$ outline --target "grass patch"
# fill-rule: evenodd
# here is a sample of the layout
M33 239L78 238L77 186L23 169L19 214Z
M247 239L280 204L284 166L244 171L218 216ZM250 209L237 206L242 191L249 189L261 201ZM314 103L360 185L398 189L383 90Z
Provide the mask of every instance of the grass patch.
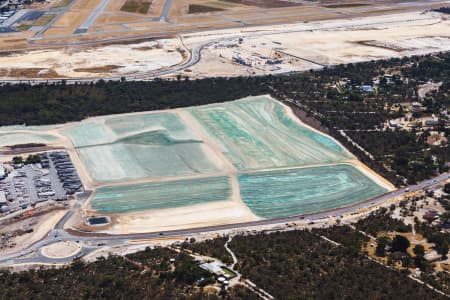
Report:
M223 267L221 268L223 272L227 275L231 277L235 277L236 275L236 274L227 268Z
M25 31L29 30L32 26L33 25L27 25L24 24L17 26L14 28L20 31Z
M224 9L228 9L232 8L237 7L240 5L238 4L228 2L220 1L210 1L212 2L203 3L209 6L219 7Z
M51 7L55 8L59 8L68 6L73 0L62 0L60 1L56 4L53 6Z
M123 6L121 7L121 11L129 12L134 13L147 14L148 11L150 7L151 1L143 0L127 0Z
M191 4L190 6L189 4L188 14L206 13L211 12L215 12L222 11L225 9L220 8L203 5Z
M33 24L33 26L42 26L46 25L55 18L56 15L54 14L44 14L36 20Z
M12 68L8 69L0 69L0 76L5 76L19 78L41 78L62 77L57 72L52 69L36 68Z

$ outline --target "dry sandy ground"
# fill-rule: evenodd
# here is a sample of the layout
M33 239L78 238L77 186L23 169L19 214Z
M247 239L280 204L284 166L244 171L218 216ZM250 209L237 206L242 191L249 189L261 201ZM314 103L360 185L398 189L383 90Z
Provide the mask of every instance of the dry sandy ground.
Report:
M199 32L183 35L184 44L190 49L213 41L213 44L202 50L201 61L181 73L186 76L199 77L253 75L272 74L313 69L326 65L381 59L450 50L450 20L445 15L434 13L407 12L380 16L298 23L286 25L263 26ZM155 47L154 42L120 45L112 45L94 48L70 48L54 50L35 50L23 53L15 53L0 57L0 76L9 77L37 77L47 78L54 77L74 77L122 76L151 71L178 64L184 60L176 48L182 48L179 39L158 40L159 46ZM144 31L149 29L162 30L164 23L138 20L134 23L129 23L129 27ZM104 14L97 20L101 23L108 19L130 19L129 14L117 15ZM10 35L0 42L17 46L23 39L14 39L15 35ZM250 67L232 63L232 57L240 57L253 65ZM267 58L279 58L283 63L272 65L266 64ZM64 31L66 27L55 28L49 30ZM242 43L238 43L239 36L243 38Z
M240 200L236 200L226 201L175 208L146 211L134 213L129 213L118 215L114 225L104 232L116 234L121 234L137 232L154 232L168 230L172 230L184 228L191 228L211 226L223 224L228 224L259 220Z
M25 248L39 240L43 238L56 224L63 216L67 212L64 210L57 210L37 217L33 217L17 222L8 226L5 231L14 231L14 230L32 227L34 230L33 232L29 233L13 238L13 241L18 245L14 248L4 249L0 253L4 255L9 253L13 253Z
M192 72L183 72L187 75L195 77L216 76L236 76L246 74L263 74L307 70L325 65L330 65L405 56L450 50L450 21L443 15L436 13L425 13L414 12L408 13L343 20L332 20L316 22L292 24L288 26L256 27L250 29L213 31L205 35L197 33L183 36L186 46L192 47L217 38L224 38L219 42L214 44L203 51L200 63L190 68ZM266 57L272 57L276 49L285 52L281 57L284 63L275 65L265 65ZM239 57L252 63L252 68L236 64L231 61L233 56ZM244 37L243 43L238 44L238 37Z
M45 256L51 258L57 258L55 259L67 257L74 255L80 251L81 247L79 244L69 241L64 241L52 244L51 244L42 248L41 249L41 254Z
M103 47L83 49L74 48L51 50L37 50L24 53L16 53L6 56L0 56L0 70L9 71L19 69L41 69L40 74L43 78L49 72L56 72L59 77L79 77L118 76L140 72L147 72L176 64L182 61L182 55L176 50L180 45L177 39L161 40L157 42L152 41L129 45L112 45Z

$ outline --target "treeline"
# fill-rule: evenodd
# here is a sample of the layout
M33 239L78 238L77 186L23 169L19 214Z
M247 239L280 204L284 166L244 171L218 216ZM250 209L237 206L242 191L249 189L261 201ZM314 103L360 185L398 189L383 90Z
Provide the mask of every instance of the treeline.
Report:
M175 299L257 299L253 293L241 286L231 289L224 295L220 296L213 290L206 291L202 287L215 281L211 274L201 269L191 257L184 253L180 253L164 248L157 248L122 257L112 256L106 259L102 258L92 263L85 263L81 260L75 260L71 266L58 269L44 269L13 273L6 271L0 271L0 299L151 299L160 300ZM175 264L170 262L171 257L175 259Z
M0 125L26 124L31 125L53 124L80 120L89 116L174 108L228 101L251 95L270 94L279 100L292 102L310 118L315 119L362 161L397 185L409 184L436 175L436 170L445 172L450 153L449 146L428 146L425 135L414 135L398 130L380 131L386 121L405 115L402 111L394 111L389 108L396 103L417 101L417 90L420 85L430 80L443 82L438 91L424 101L427 114L436 113L450 106L450 52L437 55L417 56L336 66L332 68L293 75L225 78L210 78L195 80L157 80L149 82L108 82L100 81L94 84L5 85L0 87ZM374 161L342 136L339 131L342 130L364 148L375 156ZM371 85L373 80L378 78L380 82L378 90L374 93L362 92L360 85ZM448 137L450 131L444 120L432 129L441 131ZM390 84L383 75L390 72L395 73Z
M45 125L80 120L91 116L183 107L235 100L242 97L269 93L281 100L288 98L292 98L320 113L337 110L343 113L327 113L320 121L329 127L349 128L361 126L374 127L386 119L386 113L383 109L386 99L379 97L378 101L360 102L366 95L359 97L354 101L341 101L342 97L328 97L330 90L329 85L346 77L354 85L370 84L373 77L382 74L384 68L399 67L407 63L412 64L421 60L421 57L413 57L355 64L339 65L328 69L287 76L275 76L220 78L209 78L194 80L158 80L143 82L106 82L101 80L96 83L86 84L43 84L35 85L21 84L13 85L7 84L0 86L0 125ZM376 114L364 116L353 113L362 110L375 110ZM444 61L449 61L450 54L443 54ZM422 75L422 68L418 71Z
M78 121L91 116L167 109L228 101L253 94L267 93L268 89L256 78L252 80L241 78L228 79L224 78L210 78L212 79L171 81L163 80L157 80L149 82L108 82L100 81L94 84L81 84L68 85L62 84L36 85L32 86L24 84L16 85L7 85L0 87L0 125L14 125L19 124L34 125L53 124L74 121Z
M440 8L434 9L431 11L442 12L440 13L450 14L450 7L442 7Z

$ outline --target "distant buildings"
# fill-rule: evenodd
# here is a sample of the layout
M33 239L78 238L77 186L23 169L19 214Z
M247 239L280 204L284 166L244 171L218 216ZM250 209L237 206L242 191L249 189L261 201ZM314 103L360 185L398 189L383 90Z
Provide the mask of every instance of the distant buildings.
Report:
M411 112L415 113L419 113L422 112L423 108L421 103L417 102L413 102L411 106Z
M368 85L363 85L362 84L361 89L364 92L368 92L372 93L374 92L374 88L372 86Z
M436 115L431 115L433 116L429 119L426 119L424 123L426 127L427 126L435 126L439 124L439 121L437 117L434 116Z
M0 207L6 205L7 205L7 201L6 196L4 191L0 191Z
M236 274L231 270L222 264L216 261L212 261L214 262L204 263L199 265L199 267L215 275L216 276L219 283L227 285L229 279L236 277Z
M388 123L389 127L393 128L397 128L398 127L398 123L394 120L389 120Z

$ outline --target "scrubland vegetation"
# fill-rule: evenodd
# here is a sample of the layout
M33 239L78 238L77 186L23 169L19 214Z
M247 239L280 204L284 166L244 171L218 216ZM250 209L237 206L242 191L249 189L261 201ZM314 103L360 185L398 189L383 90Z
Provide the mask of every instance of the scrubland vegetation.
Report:
M237 268L243 275L278 299L446 299L443 296L406 277L405 272L389 269L368 259L359 250L367 238L346 226L341 226L323 230L282 232L235 237L229 245L239 259ZM200 269L190 256L182 252L178 253L164 247L128 255L124 258L115 256L92 263L85 263L80 260L75 260L69 268L42 270L14 273L4 272L0 273L0 299L10 299L20 295L27 298L40 299L59 299L63 298L92 299L257 299L255 295L243 286L237 286L224 292L215 292L203 287L214 282L212 275ZM219 239L198 244L186 243L184 247L204 254L227 257L223 250L224 237ZM335 245L321 238L322 234L342 245ZM175 264L170 263L170 258L176 258Z

